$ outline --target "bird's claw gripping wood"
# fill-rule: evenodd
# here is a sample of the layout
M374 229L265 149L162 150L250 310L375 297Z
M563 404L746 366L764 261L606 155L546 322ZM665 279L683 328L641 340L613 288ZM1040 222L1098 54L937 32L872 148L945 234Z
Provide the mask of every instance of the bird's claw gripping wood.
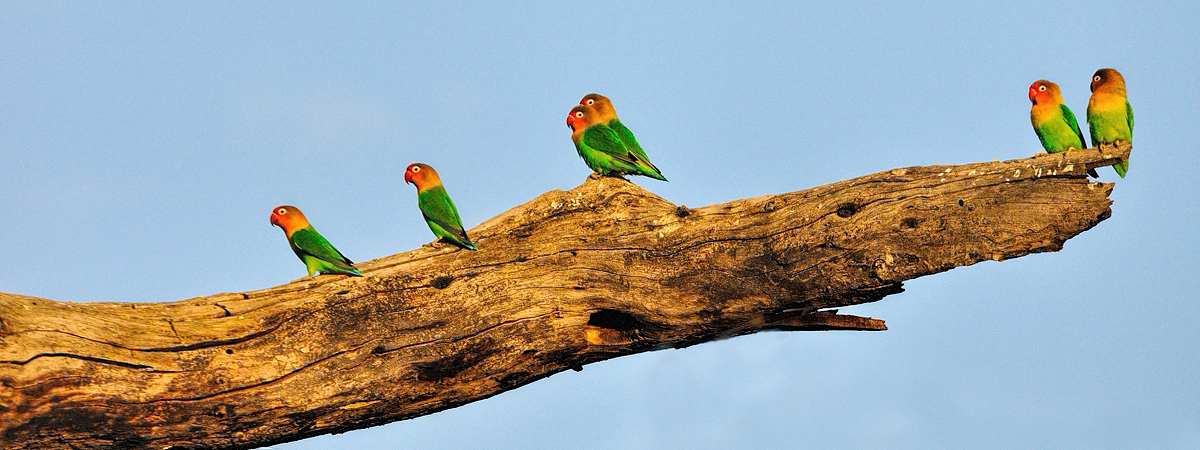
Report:
M199 297L171 303L71 303L0 293L0 447L13 449L146 448L249 448L402 420L473 402L583 364L655 349L684 347L720 338L771 330L884 330L883 320L838 314L830 309L874 301L901 291L902 281L972 264L1061 249L1063 242L1109 217L1111 183L1089 183L1085 170L1111 164L1129 155L1128 145L999 162L897 169L797 192L745 199L699 208L677 206L628 182L610 178L591 179L569 191L550 191L469 231L481 249L473 253L433 246L358 264L365 277L322 276L258 291Z

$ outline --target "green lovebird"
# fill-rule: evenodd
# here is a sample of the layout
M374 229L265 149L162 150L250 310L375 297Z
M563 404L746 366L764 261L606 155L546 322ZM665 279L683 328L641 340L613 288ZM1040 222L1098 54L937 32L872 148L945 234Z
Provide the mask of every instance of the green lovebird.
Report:
M283 205L275 208L272 212L270 219L271 224L280 227L284 232L292 249L305 265L309 276L319 273L324 274L342 274L354 276L361 276L361 272L353 266L353 262L344 256L310 225L304 214L296 207L288 205Z
M418 191L418 206L431 231L441 240L445 241L467 250L477 250L477 246L470 241L462 225L460 217L454 203L448 195L437 172L431 167L425 164L413 163L406 169L404 177L405 182L414 184Z
M622 143L640 159L657 176L647 175L654 178L666 181L659 170L650 162L645 152L639 144L633 133L619 119L609 98L593 92L583 97L579 104L590 108L598 113L598 122L606 125L614 130Z
M1092 142L1097 148L1101 144L1114 144L1122 142L1132 143L1132 133L1134 126L1134 115L1130 104L1127 99L1126 84L1123 76L1114 69L1105 68L1095 71L1090 87L1092 93L1088 103L1087 116ZM1128 170L1128 160L1124 160L1113 166L1119 176L1124 177Z
M1088 148L1078 125L1076 117L1070 109L1064 104L1059 86L1052 82L1043 79L1035 82L1029 87L1028 96L1032 103L1031 112L1031 122L1038 137L1045 150L1049 153L1061 153L1070 149L1081 150ZM1099 177L1093 169L1089 169L1088 174L1094 177Z
M576 105L570 112L566 120L568 127L572 129L572 139L579 155L591 170L603 176L618 176L628 174L641 175L665 181L667 181L650 162L625 145L616 131L600 121L600 114L595 110L585 105Z

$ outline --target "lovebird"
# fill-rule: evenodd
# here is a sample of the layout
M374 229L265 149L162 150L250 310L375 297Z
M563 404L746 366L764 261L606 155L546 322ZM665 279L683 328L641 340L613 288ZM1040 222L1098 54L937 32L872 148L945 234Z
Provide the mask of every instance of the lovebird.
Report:
M603 176L631 174L644 176L667 181L652 164L625 145L617 132L607 125L599 121L600 115L596 110L584 105L576 105L570 112L566 120L568 126L572 131L572 139L579 155L591 170Z
M284 205L275 207L270 217L270 223L281 228L284 232L291 247L294 252L306 266L309 276L319 273L324 274L343 274L353 276L361 276L361 271L355 268L350 260L343 255L312 227L304 215L298 208L288 205Z
M1132 108L1127 99L1126 86L1123 76L1112 68L1104 68L1096 71L1092 79L1090 87L1092 93L1088 103L1087 116L1092 142L1097 147L1101 144L1115 144L1121 141L1131 143L1134 124L1134 116ZM1119 176L1124 178L1128 168L1128 160L1124 160L1113 166Z
M1047 153L1060 153L1070 149L1081 150L1086 149L1087 145L1073 112L1064 104L1059 86L1052 82L1043 79L1035 82L1029 87L1028 96L1032 103L1031 112L1031 120L1034 130ZM1088 174L1094 177L1099 177L1093 169L1089 169Z
M596 93L585 95L578 104L594 109L598 114L598 123L602 123L613 129L624 146L634 153L658 176L654 178L666 181L659 170L650 162L645 152L641 147L633 133L619 119L609 98Z
M414 184L418 191L418 205L426 222L431 230L439 239L468 250L477 250L477 245L470 241L463 227L456 207L444 188L439 176L433 168L425 164L419 163L413 163L405 170L404 182Z

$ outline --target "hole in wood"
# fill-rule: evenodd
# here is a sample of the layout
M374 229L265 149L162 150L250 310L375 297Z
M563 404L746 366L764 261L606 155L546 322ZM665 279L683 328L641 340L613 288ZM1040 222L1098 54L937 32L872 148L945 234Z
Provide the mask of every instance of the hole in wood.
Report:
M859 211L859 207L853 203L847 202L839 205L836 211L837 215L843 218L847 218L855 214Z
M640 329L645 327L646 323L630 313L611 309L601 309L591 313L587 324L598 327L606 328L619 331L627 331Z
M430 286L439 289L444 289L450 285L454 278L447 276L440 276L435 278L430 282Z

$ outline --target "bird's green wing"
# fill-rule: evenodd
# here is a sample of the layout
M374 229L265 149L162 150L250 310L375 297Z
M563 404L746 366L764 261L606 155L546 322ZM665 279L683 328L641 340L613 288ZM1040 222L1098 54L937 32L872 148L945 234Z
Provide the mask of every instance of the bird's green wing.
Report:
M353 270L353 262L344 256L313 228L310 227L295 231L290 238L294 249L298 253L302 252L332 264L341 268Z
M1070 128L1078 137L1082 146L1079 150L1082 150L1088 148L1087 141L1084 136L1079 127L1075 116L1071 110L1064 104L1060 106L1063 117Z
M610 127L614 129L622 142L632 155L632 159L636 160L638 164L646 172L646 175L662 180L667 180L662 175L660 170L650 162L645 152L640 146L632 132L621 123L619 119L612 119L609 123Z
M462 226L461 219L453 202L443 187L439 185L418 194L418 205L426 221L430 224L431 228L438 227L448 235L443 235L436 229L432 229L437 236L471 247L474 247Z
M596 124L587 128L584 132L582 138L582 143L594 150L604 153L625 164L636 166L635 157L631 155L631 151L623 144L617 132L607 125L601 124Z
M1132 108L1130 103L1126 100L1127 123L1130 130L1130 134L1131 136L1134 126L1134 116Z
M621 141L627 149L643 160L649 160L631 130L626 127L619 119L613 119L608 122L608 126L614 130Z

